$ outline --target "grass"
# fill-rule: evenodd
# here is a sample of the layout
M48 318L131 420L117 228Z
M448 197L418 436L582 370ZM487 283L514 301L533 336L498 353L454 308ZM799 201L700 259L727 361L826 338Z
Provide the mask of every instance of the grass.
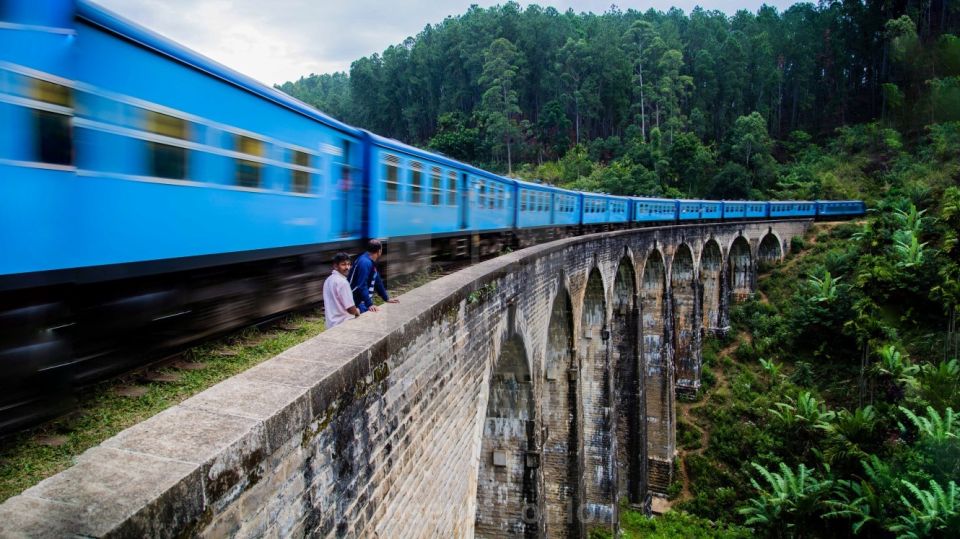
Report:
M655 518L646 517L643 513L625 508L621 508L620 515L620 532L617 537L625 539L664 539L687 538L718 539L738 539L752 537L748 529L726 524L718 524L706 519L697 517L682 511L671 511ZM611 533L601 530L591 530L590 539L612 538Z
M143 370L81 390L76 410L68 415L4 440L0 452L0 502L18 494L38 482L71 466L75 457L125 429L154 415L220 382L276 355L288 348L315 336L324 330L324 322L319 311L307 315L291 317L282 323L283 327L265 330L249 329L221 340L190 349L182 356L183 360L202 364L202 369L182 370L171 367L159 369L159 373L176 373L180 378L174 382L142 383ZM146 390L144 395L137 397L120 396L117 389L134 384Z

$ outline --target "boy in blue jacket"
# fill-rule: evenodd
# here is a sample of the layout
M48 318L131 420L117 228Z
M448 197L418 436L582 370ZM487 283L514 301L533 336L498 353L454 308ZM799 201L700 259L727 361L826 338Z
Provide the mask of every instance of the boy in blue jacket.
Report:
M348 276L355 303L361 313L369 311L375 312L379 309L374 305L372 297L374 290L385 301L389 303L399 303L398 299L390 299L377 269L376 262L382 254L382 243L377 240L370 240L366 252L357 257Z

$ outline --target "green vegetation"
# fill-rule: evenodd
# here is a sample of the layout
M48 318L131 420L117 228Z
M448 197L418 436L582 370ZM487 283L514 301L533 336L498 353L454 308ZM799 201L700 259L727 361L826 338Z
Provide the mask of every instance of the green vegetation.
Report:
M960 120L960 6L946 2L888 3L828 0L817 3L798 3L781 12L770 6L729 16L716 10L623 11L615 7L600 15L509 2L489 8L473 6L465 13L425 27L419 34L378 54L356 60L348 73L310 75L278 88L350 123L495 171L578 189L630 194L724 198L874 198L884 186L869 183L874 171L889 164L845 160L848 155L910 148L934 124ZM949 151L949 137L930 147L930 151Z
M305 317L291 317L279 327L265 331L250 329L221 341L193 348L183 355L183 359L202 368L184 369L169 367L156 371L161 374L176 374L176 380L165 382L145 382L143 372L135 373L85 389L79 396L76 412L6 440L0 450L0 502L17 494L41 480L69 467L76 456L127 428L279 353L322 332L325 324L319 312ZM146 392L140 396L123 396L122 389L138 383Z
M864 222L822 226L790 245L804 248L760 280L761 295L731 309L736 340L726 348L733 362L706 352L719 381L690 411L694 426L678 423L678 442L686 451L691 428L706 433L706 449L690 452L682 462L690 494L674 508L711 522L748 527L755 535L785 537L950 537L960 536L960 417L960 364L957 360L957 329L960 211L960 123L932 125L908 152L902 144L872 143L902 139L897 131L874 124L841 129L839 138L817 151L818 168L830 163L847 171L862 191L876 194L874 209Z

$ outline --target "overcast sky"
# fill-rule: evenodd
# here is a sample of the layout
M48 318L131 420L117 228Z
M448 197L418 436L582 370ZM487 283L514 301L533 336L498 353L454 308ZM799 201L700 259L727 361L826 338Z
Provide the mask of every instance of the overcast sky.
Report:
M266 84L280 83L314 73L348 71L352 61L384 49L420 32L427 24L440 23L446 16L463 14L472 3L485 7L504 3L491 0L270 0L96 0L103 6ZM782 10L796 2L784 0L665 0L612 2L608 0L556 0L537 3L564 11L571 7L578 12L602 13L615 3L621 10L654 8L665 11L674 5L688 13L697 5L709 10L716 9L731 14L740 9L755 11L764 3ZM531 2L520 1L524 7Z

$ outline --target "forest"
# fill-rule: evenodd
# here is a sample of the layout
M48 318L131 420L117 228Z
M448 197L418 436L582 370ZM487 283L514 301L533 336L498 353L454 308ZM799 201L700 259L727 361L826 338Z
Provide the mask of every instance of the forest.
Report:
M828 180L824 186L795 184L812 180L782 169L805 145L826 143L840 127L878 121L915 141L928 124L960 119L960 44L957 40L960 6L947 0L849 2L798 3L781 13L769 6L728 15L718 11L622 11L614 8L603 14L584 14L510 2L493 8L473 7L465 13L425 27L419 35L353 63L349 73L315 74L277 87L346 122L495 171L564 186L633 195L699 196L717 198L813 196L829 198L857 194Z
M703 388L692 401L678 404L678 456L671 511L653 520L625 507L621 513L621 537L960 537L960 337L957 326L960 278L960 6L945 0L846 1L796 4L782 12L765 6L754 12L610 10L598 15L511 3L479 9L426 26L419 35L353 63L349 73L311 75L278 87L349 123L486 168L533 181L615 194L724 198L863 198L871 209L865 220L816 226L806 237L793 239L784 264L762 268L756 295L733 308L731 332L704 344Z

